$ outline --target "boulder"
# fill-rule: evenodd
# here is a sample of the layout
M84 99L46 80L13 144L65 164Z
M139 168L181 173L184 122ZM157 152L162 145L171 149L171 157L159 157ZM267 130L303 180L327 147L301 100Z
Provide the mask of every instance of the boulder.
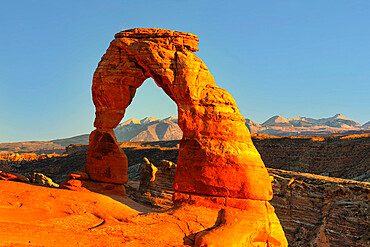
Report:
M33 174L30 180L31 180L32 183L36 184L43 185L51 187L59 187L59 185L53 182L51 178L48 177L41 173L33 173Z
M156 179L156 173L158 170L148 159L144 157L143 160L144 162L141 167L142 167L141 175L140 180L140 190L144 190L148 187L149 187L151 183L153 183Z
M87 180L89 180L89 175L85 172L79 171L75 171L77 172L74 172L68 175L69 178L72 179Z

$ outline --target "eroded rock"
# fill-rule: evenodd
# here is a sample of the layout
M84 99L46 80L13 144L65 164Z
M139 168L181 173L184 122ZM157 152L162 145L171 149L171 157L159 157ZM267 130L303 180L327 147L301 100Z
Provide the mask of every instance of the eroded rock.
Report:
M122 149L119 147L112 129L95 129L90 135L90 144L88 149L87 160L87 165L85 171L89 176L91 180L99 182L122 184L126 183L128 179L127 174L127 169L128 165L126 156Z
M0 171L0 180L4 180L8 181L8 180L12 181L25 182L29 182L29 179L26 177L22 175L17 173L13 173Z
M178 106L179 119L178 123L184 134L180 146L177 174L174 183L175 191L201 194L263 200L270 200L272 196L271 184L268 174L260 157L251 140L249 132L234 100L230 94L225 90L216 86L214 79L205 65L193 52L198 50L198 37L192 34L152 28L148 29L139 29L125 30L118 33L100 62L94 74L92 90L93 99L96 109L96 118L94 124L98 131L107 131L116 127L123 117L126 109L133 99L137 88L141 86L145 79L152 77L155 81ZM105 176L90 176L92 172L97 168L106 166L105 159L112 159L110 166L115 167L121 164L120 154L112 152L105 153L102 158L98 155L104 151L95 150L97 139L95 130L90 138L90 147L86 169L91 178L97 181L114 182ZM99 146L104 146L105 140L101 140ZM90 158L98 154L96 159ZM125 167L120 170L125 173Z
M91 180L107 183L123 184L127 182L127 158L117 144L113 131L123 117L126 109L131 102L137 89L150 76L178 106L178 124L183 132L183 137L180 143L178 165L172 188L180 195L193 197L197 196L206 200L211 197L220 199L233 198L232 204L217 204L223 210L233 212L237 209L241 213L228 213L224 223L219 230L206 232L196 242L195 246L287 246L286 240L280 224L275 224L277 219L273 210L267 210L266 202L272 199L271 181L263 162L252 142L250 134L232 96L225 90L216 86L215 81L207 67L194 53L198 48L198 37L192 34L154 28L137 28L117 33L94 73L92 89L93 101L96 109L95 130L91 133L86 168ZM216 231L220 238L227 237L220 232L236 233L237 237L227 243L208 239ZM142 176L146 174L151 176L150 183L155 181L155 167L148 162L143 167ZM252 212L254 207L249 207L251 201L264 205L252 215L245 215L245 210ZM247 232L243 232L246 216L251 226ZM187 200L177 202L180 206L189 205ZM230 224L229 220L244 222L240 224ZM260 227L267 230L262 231Z
M51 178L48 177L41 173L33 173L33 174L30 180L31 182L36 184L48 186L53 187L59 187L59 185L53 182Z

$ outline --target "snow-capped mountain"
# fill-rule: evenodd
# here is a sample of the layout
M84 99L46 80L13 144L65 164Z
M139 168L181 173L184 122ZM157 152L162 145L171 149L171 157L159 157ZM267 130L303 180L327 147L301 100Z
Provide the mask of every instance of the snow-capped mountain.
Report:
M249 119L246 119L246 125L251 133L257 133L259 128L263 127L259 124L258 124L255 122Z
M367 123L362 126L358 123L340 114L337 114L332 117L317 119L306 117L298 117L286 118L277 115L272 117L266 121L258 127L254 124L251 125L253 126L250 130L252 134L257 133L262 133L271 135L286 136L309 135L322 135L339 134L348 132L353 133L363 133L370 129L370 122ZM248 126L251 120L247 119L246 125Z
M118 142L119 141L150 141L173 140L177 140L182 138L182 132L177 123L177 118L172 116L171 117L161 120L154 117L147 117L141 120L134 119L130 119L118 125L114 130Z
M362 124L362 129L370 129L370 121L366 122L363 126Z
M285 118L278 115L272 117L263 123L262 122L262 126L273 126L288 127L292 127L293 125L286 119Z
M336 114L335 116L327 118L316 119L307 117L298 117L286 118L277 115L270 118L261 125L249 119L246 119L246 124L251 134L261 133L270 135L283 136L296 136L303 135L307 136L341 134L353 134L370 133L370 121L362 125L340 114ZM133 118L119 124L114 130L118 141L150 141L173 140L178 140L182 138L182 132L177 124L178 118L171 116L161 120L154 117L149 117L139 120ZM37 149L55 149L67 146L71 144L89 144L89 134L85 134L68 138L53 140L46 142L38 142L37 145L43 145ZM15 143L14 146L24 146L24 143Z

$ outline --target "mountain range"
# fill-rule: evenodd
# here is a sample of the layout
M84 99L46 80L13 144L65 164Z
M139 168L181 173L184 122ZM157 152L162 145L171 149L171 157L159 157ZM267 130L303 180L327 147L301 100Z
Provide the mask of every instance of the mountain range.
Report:
M272 117L263 123L262 124L258 124L253 121L249 119L246 119L246 124L252 134L261 133L270 135L281 136L301 136L322 135L345 134L367 133L370 132L370 121L362 125L340 114L337 114L332 117L317 119L306 117L293 117L287 119L281 116L277 115Z
M118 142L137 141L155 141L174 140L178 140L182 138L182 132L177 123L177 118L172 116L161 120L156 118L152 116L153 117L147 117L141 120L135 119L133 118L119 124L114 130L116 137ZM64 139L51 140L52 143L58 144L62 146L67 146L71 144L88 144L90 135L86 134Z
M307 117L298 117L286 118L277 115L272 117L263 123L259 124L249 119L246 119L246 125L252 134L260 133L278 136L299 136L343 134L370 133L370 121L362 125L340 114L336 114L335 116L327 118L315 119ZM161 120L152 116L139 120L133 118L119 124L114 130L118 142L135 141L154 141L177 140L182 138L182 132L177 123L177 118L172 116ZM65 139L52 140L53 143L63 146L67 146L70 144L88 144L88 134Z
M298 117L286 118L277 115L272 117L263 123L259 124L249 119L246 119L246 125L252 134L260 133L277 136L305 136L326 135L341 134L345 135L350 134L355 134L370 133L370 121L362 125L340 114L336 114L335 116L327 118L315 119L307 117ZM133 118L119 124L114 130L118 142L137 141L153 141L178 140L182 138L182 132L177 123L177 118L172 116L161 120L154 117L147 117L141 120ZM42 153L63 152L65 147L71 144L88 144L89 140L89 133L68 138L58 139L47 141L40 141L9 143L0 143L0 152L37 152Z

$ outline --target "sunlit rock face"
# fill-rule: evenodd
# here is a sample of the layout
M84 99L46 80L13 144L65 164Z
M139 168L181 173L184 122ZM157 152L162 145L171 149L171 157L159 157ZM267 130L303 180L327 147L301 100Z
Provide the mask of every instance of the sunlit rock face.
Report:
M118 145L114 133L112 129L107 129L103 130L97 129L91 133L89 139L90 144L88 149L87 160L87 165L85 170L89 175L90 179L95 181L120 184L124 184L128 181L127 173L128 163L127 158L125 154L122 149Z
M194 53L198 48L198 37L192 34L154 28L140 28L123 31L117 34L99 64L94 74L92 90L93 99L96 109L96 117L94 125L97 129L91 133L86 170L92 180L111 183L124 183L126 178L114 179L121 176L104 171L112 171L112 166L115 172L121 171L124 175L127 171L127 159L114 146L116 142L112 129L117 126L125 114L125 110L131 102L137 89L150 76L178 106L178 123L183 132L179 153L178 164L173 186L177 196L176 202L188 202L185 198L204 195L205 201L220 197L227 198L235 198L231 204L224 204L224 207L243 209L250 206L249 200L259 200L264 206L256 207L254 220L265 220L261 224L267 227L263 237L257 234L261 239L256 240L267 243L267 233L278 232L276 239L270 236L269 247L286 243L281 227L269 228L276 225L275 213L264 203L272 198L271 180L260 156L253 144L249 132L234 100L227 91L216 86L215 81L207 67ZM204 235L196 246L218 246ZM94 172L96 168L100 172ZM244 201L238 199L250 199ZM224 225L228 225L228 219Z
M118 33L100 62L94 75L92 90L96 113L95 127L102 133L107 132L118 125L124 115L125 110L132 100L138 87L148 78L152 77L156 82L178 106L179 119L178 123L184 134L180 146L178 169L174 184L175 191L209 195L264 200L270 200L272 196L271 183L267 172L261 159L252 142L244 121L232 96L225 90L216 86L214 79L206 66L193 52L198 50L198 38L194 34L152 28L148 29L133 29ZM88 160L87 168L98 163L105 158L98 158L93 160ZM102 172L101 177L92 177L93 180L109 182ZM95 137L90 144L94 144ZM99 145L105 145L103 141ZM114 165L112 161L108 163Z

